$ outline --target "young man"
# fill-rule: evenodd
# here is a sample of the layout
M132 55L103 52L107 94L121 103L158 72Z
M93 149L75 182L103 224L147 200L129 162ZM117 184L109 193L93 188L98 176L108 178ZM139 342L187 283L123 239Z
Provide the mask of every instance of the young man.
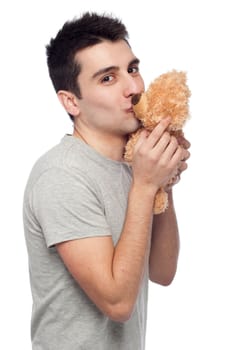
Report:
M28 251L33 304L31 333L33 350L81 350L141 350L145 348L146 313L148 280L164 285L170 284L175 274L178 256L179 242L177 223L170 189L168 211L153 218L153 199L159 187L166 185L178 168L179 175L187 167L186 160L189 156L187 141L183 139L184 148L178 146L177 140L166 131L169 122L168 118L160 123L151 134L143 133L137 143L131 167L122 160L128 134L136 130L139 126L132 109L132 97L144 91L144 83L139 71L139 60L133 53L127 41L127 31L123 24L115 18L86 13L80 18L66 23L47 47L49 73L60 101L74 123L73 135L66 135L57 146L41 157L32 170L25 192L24 205L24 216L25 234Z

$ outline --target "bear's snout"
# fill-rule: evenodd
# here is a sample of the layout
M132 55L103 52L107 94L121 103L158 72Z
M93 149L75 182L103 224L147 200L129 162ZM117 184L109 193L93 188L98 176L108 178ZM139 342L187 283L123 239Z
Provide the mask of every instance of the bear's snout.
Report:
M134 105L138 104L139 100L140 102L141 94L135 94L132 98L132 104Z

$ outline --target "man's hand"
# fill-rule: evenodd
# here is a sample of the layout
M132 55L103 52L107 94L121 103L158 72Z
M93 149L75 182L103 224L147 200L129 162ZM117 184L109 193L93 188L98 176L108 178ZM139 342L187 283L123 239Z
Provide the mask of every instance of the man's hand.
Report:
M182 170L183 172L183 167L180 163L182 159L187 158L189 152L178 143L177 139L168 132L167 128L170 122L169 118L161 120L151 133L142 132L135 146L134 155L132 164L134 184L139 184L140 187L149 188L156 192L161 187L166 185L176 172L180 164Z
M183 133L182 133L176 137L179 145L182 146L185 151L185 154L183 158L178 165L176 172L168 183L165 187L165 189L166 191L170 191L175 184L176 184L180 181L181 173L186 170L188 166L187 164L187 160L188 160L190 156L190 152L188 151L191 145L189 141L185 138Z

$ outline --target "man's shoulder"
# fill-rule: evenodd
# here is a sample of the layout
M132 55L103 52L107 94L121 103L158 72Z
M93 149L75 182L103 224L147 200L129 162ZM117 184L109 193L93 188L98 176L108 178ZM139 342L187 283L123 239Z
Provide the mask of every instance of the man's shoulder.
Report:
M27 189L28 189L34 186L34 185L43 174L54 171L53 169L57 169L57 168L62 166L62 157L63 159L67 149L67 145L65 143L65 138L62 138L60 142L54 146L52 147L44 153L37 159L32 167L32 168L29 175L27 185Z
M58 144L57 144L51 148L42 155L39 158L35 163L32 169L33 172L33 170L40 171L44 171L44 170L56 167L63 167L68 163L70 158L72 161L73 155L78 155L78 151L77 153L75 149L76 148L75 141L71 135L65 135Z
M89 171L92 162L88 154L84 148L83 144L70 135L65 135L58 144L51 148L46 152L37 160L33 166L29 176L28 183L27 187L32 188L37 183L44 181L55 183L60 179L69 180L74 176L76 177L91 178L92 171Z

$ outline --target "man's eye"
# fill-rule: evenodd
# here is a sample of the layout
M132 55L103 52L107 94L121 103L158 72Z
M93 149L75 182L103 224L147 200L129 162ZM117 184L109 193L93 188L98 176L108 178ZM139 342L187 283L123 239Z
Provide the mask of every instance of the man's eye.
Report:
M128 69L128 73L135 73L139 72L139 67L135 66L137 67L131 67Z
M106 75L108 76L104 76L101 81L104 83L104 82L108 83L106 82L111 82L113 80L113 76L111 75Z

